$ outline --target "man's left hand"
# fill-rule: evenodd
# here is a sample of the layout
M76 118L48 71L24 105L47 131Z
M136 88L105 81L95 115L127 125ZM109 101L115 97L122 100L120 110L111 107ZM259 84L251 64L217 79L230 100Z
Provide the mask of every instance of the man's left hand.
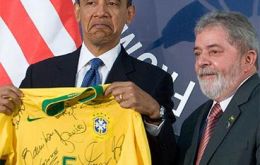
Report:
M115 82L110 85L106 90L105 92L105 96L112 95L114 96L115 100L119 103L121 107L125 108L129 108L133 109L142 114L147 116L152 119L156 119L160 117L159 112L160 106L157 101L144 91L135 84L133 82L127 81L129 82Z

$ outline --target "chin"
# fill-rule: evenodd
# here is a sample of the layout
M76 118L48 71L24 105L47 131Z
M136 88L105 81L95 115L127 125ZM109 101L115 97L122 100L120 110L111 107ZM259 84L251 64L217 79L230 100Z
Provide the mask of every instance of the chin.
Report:
M219 97L219 96L222 92L223 88L223 84L221 84L221 82L214 80L216 79L211 79L203 80L199 79L199 82L202 93L209 98L214 100L215 99Z

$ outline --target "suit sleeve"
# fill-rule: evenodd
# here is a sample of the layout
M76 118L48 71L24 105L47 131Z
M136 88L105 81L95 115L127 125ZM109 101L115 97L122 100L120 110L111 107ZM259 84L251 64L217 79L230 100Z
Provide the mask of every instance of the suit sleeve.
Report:
M258 130L257 133L258 131L257 136L257 141L256 144L257 142L256 153L256 164L260 164L260 122L258 126Z
M198 118L200 110L199 108L199 110L195 110L187 119L185 119L182 125L181 130L180 136L179 136L177 144L178 148L178 155L177 160L178 158L178 164L180 165L184 164L184 161L187 151L191 145L192 141L192 139L194 131Z
M149 138L149 143L153 143L153 145L150 145L151 147L152 160L153 164L168 165L170 165L175 164L176 156L176 143L174 131L172 125L175 120L175 118L172 110L174 105L172 100L173 92L173 82L171 77L168 73L159 81L158 82L157 87L155 93L155 98L158 102L158 103L166 108L165 119L164 125L163 126L158 136L156 137L152 137L154 136L148 134Z

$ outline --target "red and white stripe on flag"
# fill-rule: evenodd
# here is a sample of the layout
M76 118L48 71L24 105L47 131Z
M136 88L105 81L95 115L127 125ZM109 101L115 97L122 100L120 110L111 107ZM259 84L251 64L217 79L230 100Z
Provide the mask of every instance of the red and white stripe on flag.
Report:
M0 0L0 86L10 84L17 86L19 86L25 75L26 70L29 65L53 56L65 54L74 50L79 47L81 43L81 39L78 25L75 18L72 0Z

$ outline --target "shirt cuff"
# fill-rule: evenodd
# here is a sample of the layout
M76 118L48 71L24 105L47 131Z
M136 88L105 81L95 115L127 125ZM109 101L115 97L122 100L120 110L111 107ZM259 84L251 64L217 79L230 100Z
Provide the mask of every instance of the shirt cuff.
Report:
M154 136L158 136L158 134L159 134L164 123L164 118L161 123L160 122L159 126L149 123L144 120L144 124L146 129L150 134Z

